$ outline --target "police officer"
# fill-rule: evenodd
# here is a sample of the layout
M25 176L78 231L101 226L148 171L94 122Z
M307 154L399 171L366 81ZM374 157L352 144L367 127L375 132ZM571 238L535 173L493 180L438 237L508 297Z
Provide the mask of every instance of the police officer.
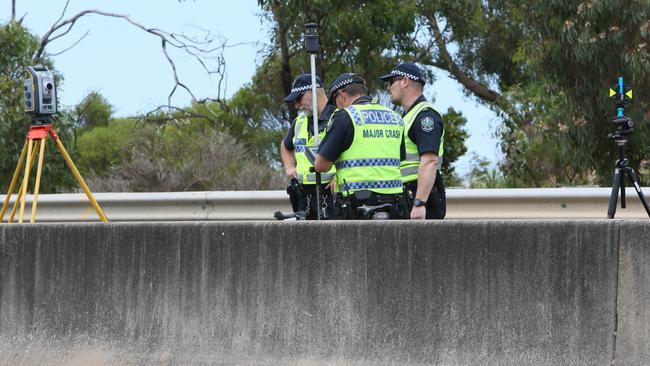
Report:
M314 166L317 171L326 172L335 164L337 192L341 195L341 218L347 219L368 218L359 208L382 205L387 208L389 218L408 218L408 205L403 189L399 167L401 158L405 156L403 136L404 132L403 122L399 115L387 108L371 102L364 79L353 73L345 73L336 78L330 90L330 103L335 103L339 110L334 113L328 125L325 137L319 147Z
M446 213L446 206L445 189L439 169L442 163L444 140L444 129L442 120L440 115L423 95L423 89L425 82L419 67L412 63L405 62L398 65L388 74L379 78L389 83L387 88L393 103L402 106L405 111L402 116L405 124L406 135L405 139L406 151L406 159L401 162L401 168L402 178L412 200L411 219L443 219Z
M301 74L294 80L290 94L283 101L287 103L293 103L299 114L286 134L280 145L280 152L286 175L292 182L288 189L294 211L305 211L308 219L316 219L317 215L316 198L316 177L314 172L309 170L313 166L305 154L306 147L314 145L312 88L310 74ZM319 140L323 139L327 122L335 108L327 103L327 98L320 79L317 76L316 81L317 100ZM334 168L321 174L321 185L320 189L321 203L325 208L321 215L323 219L334 218L334 206L331 192L326 188L334 174Z

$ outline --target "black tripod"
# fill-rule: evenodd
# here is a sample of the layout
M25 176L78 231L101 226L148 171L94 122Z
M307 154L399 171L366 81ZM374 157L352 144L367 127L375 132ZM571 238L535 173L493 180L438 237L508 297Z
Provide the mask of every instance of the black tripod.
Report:
M608 136L614 140L618 147L618 158L615 170L607 215L609 219L613 219L615 216L619 189L620 189L621 203L621 208L626 209L625 190L625 176L627 175L629 179L632 183L649 217L650 217L650 209L642 191L639 185L638 177L635 173L633 168L629 166L627 158L625 156L625 146L627 142L627 138L621 133L621 128L615 133ZM622 132L626 134L633 132L631 126L628 133Z

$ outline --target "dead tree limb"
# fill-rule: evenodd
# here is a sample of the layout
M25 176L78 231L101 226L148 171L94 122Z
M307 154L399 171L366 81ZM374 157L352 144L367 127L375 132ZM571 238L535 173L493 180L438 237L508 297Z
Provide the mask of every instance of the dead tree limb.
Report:
M184 90L191 98L193 102L200 102L188 86L180 77L174 58L170 55L169 48L181 50L198 62L210 77L217 76L219 86L215 100L221 100L224 92L222 88L225 76L225 63L224 52L225 48L233 47L241 44L230 45L225 38L212 36L208 30L201 30L205 33L200 39L181 34L168 32L160 29L148 27L133 20L127 15L108 12L94 9L84 10L64 20L69 2L68 0L60 17L41 38L31 60L35 63L40 61L46 53L46 48L54 41L68 34L81 18L92 15L121 19L133 26L158 38L161 43L161 49L173 73L174 84L167 98L167 105L171 105L171 100L178 89ZM84 35L70 47L50 55L58 55L67 51L78 44L87 35Z

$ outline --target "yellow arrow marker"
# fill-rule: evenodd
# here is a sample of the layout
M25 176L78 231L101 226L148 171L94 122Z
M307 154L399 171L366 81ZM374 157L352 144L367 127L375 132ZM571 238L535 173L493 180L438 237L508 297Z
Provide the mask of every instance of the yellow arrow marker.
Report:
M633 93L632 89L631 91L630 89L627 93L626 91L626 96L631 99L632 99Z
M610 87L609 92L609 96L611 97L617 94L616 93L613 89L611 89Z

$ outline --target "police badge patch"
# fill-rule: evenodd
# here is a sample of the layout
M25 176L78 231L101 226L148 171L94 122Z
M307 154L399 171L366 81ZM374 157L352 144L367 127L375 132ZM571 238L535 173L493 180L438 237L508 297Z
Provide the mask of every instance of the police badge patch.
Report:
M422 130L426 133L427 133L431 132L434 128L434 119L431 117L425 117L421 120L421 124Z

